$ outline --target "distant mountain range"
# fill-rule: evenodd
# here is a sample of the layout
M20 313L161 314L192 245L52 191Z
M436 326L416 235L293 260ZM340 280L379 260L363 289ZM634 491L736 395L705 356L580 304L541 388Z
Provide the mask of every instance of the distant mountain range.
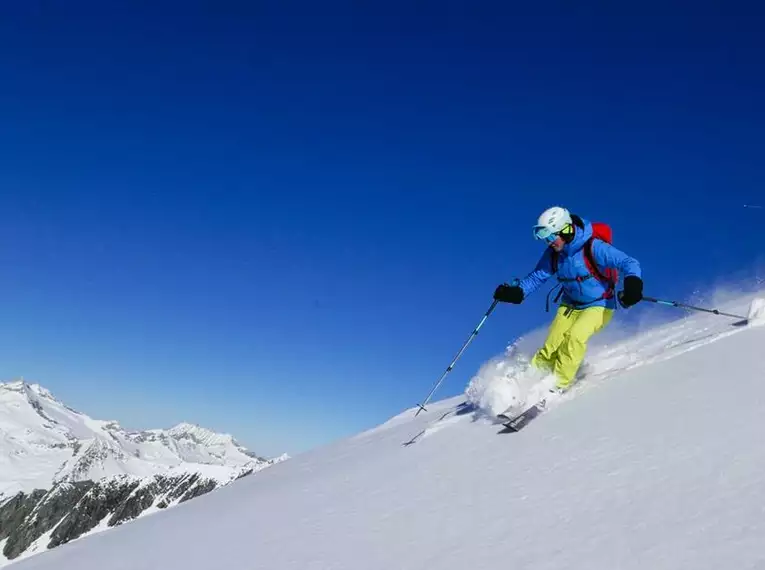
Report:
M95 420L65 405L41 385L18 382L0 383L0 557L0 566L11 560L62 544L82 536L188 500L288 458L265 459L248 450L227 434L220 434L192 424L182 423L168 430L127 431L116 422Z

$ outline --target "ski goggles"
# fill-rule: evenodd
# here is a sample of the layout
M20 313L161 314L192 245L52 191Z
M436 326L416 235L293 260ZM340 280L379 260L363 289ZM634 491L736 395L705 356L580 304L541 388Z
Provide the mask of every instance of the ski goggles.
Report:
M565 238L572 235L574 231L572 224L567 224L558 232L553 232L553 230L547 226L534 226L533 231L535 239L543 241L548 244L554 242L559 236Z

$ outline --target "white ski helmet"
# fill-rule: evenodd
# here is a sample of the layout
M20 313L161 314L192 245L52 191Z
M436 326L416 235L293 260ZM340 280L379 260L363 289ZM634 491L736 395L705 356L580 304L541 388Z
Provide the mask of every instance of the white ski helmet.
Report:
M562 207L555 206L544 211L539 217L537 223L533 229L535 238L539 240L545 239L552 235L560 232L567 225L572 223L572 219L568 210Z

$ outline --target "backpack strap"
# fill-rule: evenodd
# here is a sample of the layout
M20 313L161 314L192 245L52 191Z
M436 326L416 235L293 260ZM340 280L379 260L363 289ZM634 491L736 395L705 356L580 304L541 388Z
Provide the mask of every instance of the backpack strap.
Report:
M558 291L553 300L553 304L558 304L559 301L564 292L562 284L558 284L549 291L546 300L546 312L550 312L550 303L551 305L550 299L553 294L556 290Z

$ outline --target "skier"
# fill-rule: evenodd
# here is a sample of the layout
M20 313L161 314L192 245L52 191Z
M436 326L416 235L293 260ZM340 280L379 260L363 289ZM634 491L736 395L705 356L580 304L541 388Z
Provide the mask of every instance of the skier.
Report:
M589 222L561 207L553 207L542 213L533 229L535 238L545 242L548 246L534 270L528 276L512 285L505 283L496 288L493 298L501 302L519 304L555 274L561 288L555 300L563 299L550 328L546 340L530 362L534 368L554 374L556 383L552 392L560 394L570 387L583 360L589 339L609 323L618 302L627 308L642 300L643 284L640 265L636 260L611 245L611 231L608 225ZM624 274L623 289L617 296L615 291L619 270Z

